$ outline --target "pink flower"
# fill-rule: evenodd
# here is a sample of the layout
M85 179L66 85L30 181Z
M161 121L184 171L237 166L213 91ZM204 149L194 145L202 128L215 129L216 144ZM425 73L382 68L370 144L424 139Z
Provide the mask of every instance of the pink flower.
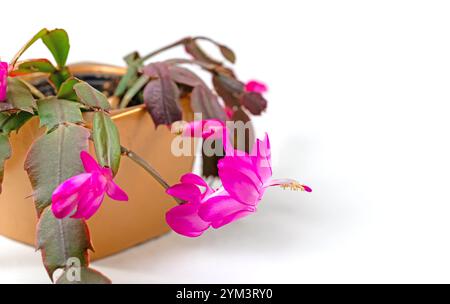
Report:
M174 231L182 235L190 237L198 237L211 226L216 229L248 215L256 211L258 203L262 200L265 191L268 187L275 186L311 192L310 188L290 179L276 180L272 179L272 172L270 156L270 146L268 136L262 141L258 140L253 151L250 155L242 152L231 153L227 150L227 155L219 163L219 174L223 187L213 191L202 178L194 174L186 174L181 179L181 183L166 190L168 194L188 202L173 208L166 214L167 223Z
M187 202L187 203L174 207L166 213L166 220L170 227L177 233L190 237L197 237L210 227L210 223L202 220L198 215L200 206L208 199L210 195L214 192L202 178L192 173L189 173L181 177L180 182L182 183L170 187L166 192L172 196L178 198Z
M234 148L232 147L232 143L230 139L230 134L229 130L224 122L216 119L210 119L208 120L203 120L193 121L185 124L181 133L182 136L189 137L218 140L222 141L222 144L226 152L227 153L234 154Z
M223 186L228 193L242 203L254 206L261 200L266 189L271 186L277 186L290 187L294 189L311 192L309 187L301 185L294 180L290 179L272 179L271 153L268 135L266 134L264 141L258 139L250 154L240 151L234 151L234 154L227 151L227 155L219 161L218 167L219 171L219 176Z
M263 83L255 80L251 80L245 84L245 91L248 92L253 92L262 94L267 92L268 90L268 86Z
M257 210L254 207L241 204L230 196L223 187L213 191L200 176L190 173L181 177L181 183L173 186L167 190L167 194L186 201L187 203L174 207L166 213L166 221L173 230L179 234L189 237L198 237L210 227L219 228L226 224L253 212ZM210 215L213 212L220 213L211 219L204 219L202 214ZM222 205L223 203L227 205L225 209ZM224 210L217 210L221 208Z
M4 62L0 62L0 102L2 102L6 100L7 92L7 85L8 67L8 63Z
M118 185L114 183L111 169L107 168L102 168L89 153L82 151L80 155L86 173L79 174L65 181L53 192L52 199L52 210L55 216L60 219L68 216L76 209L75 213L70 216L73 218L81 218L88 219L93 216L100 206L103 201L105 194L115 200L122 201L128 201L128 196Z
M184 125L182 132L182 136L189 137L193 137L207 139L222 139L224 135L223 133L225 130L225 123L219 120L211 119L209 120L200 120L191 122Z

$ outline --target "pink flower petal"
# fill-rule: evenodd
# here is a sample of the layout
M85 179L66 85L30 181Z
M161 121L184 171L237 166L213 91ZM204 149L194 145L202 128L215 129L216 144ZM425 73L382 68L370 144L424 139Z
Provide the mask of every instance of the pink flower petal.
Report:
M206 120L196 121L186 124L183 130L182 135L188 137L195 137L200 138L207 139L222 140L224 148L227 154L233 154L234 148L232 147L232 143L230 139L229 129L226 126L224 122L214 119Z
M100 167L100 174L104 176L107 180L112 180L113 178L113 173L111 169L112 168L104 167L105 168Z
M88 152L84 151L83 150L80 154L80 157L82 161L85 171L89 173L97 172L101 172L102 170L102 168L96 161Z
M203 130L203 121L193 121L188 123L183 126L183 129L181 134L186 137L193 137L202 138Z
M212 119L208 120L207 120L203 121L203 138L223 139L225 128L225 123L219 120Z
M184 184L177 184L173 186L166 190L166 193L172 196L188 202L199 202L201 198L202 194L197 186L193 184L188 184L182 183Z
M181 182L182 183L189 184L193 184L200 187L204 187L205 189L204 193L203 191L203 196L205 196L211 194L213 191L203 178L197 175L192 173L190 173L183 175L180 180Z
M267 132L263 141L258 141L258 154L259 156L267 159L270 161L271 159L271 151L270 142Z
M192 184L204 187L208 187L208 185L204 179L200 176L193 173L188 173L184 175L183 175L180 180L182 184L183 183Z
M188 203L186 204L177 206L173 208L166 213L166 220L168 224L173 230L179 234L189 237L198 237L205 231L209 228L210 224L211 223L203 221L198 215L199 204Z
M76 208L79 197L78 193L75 193L71 196L70 196L63 200L56 200L52 201L52 211L56 218L61 219L62 219L70 215L75 208Z
M107 183L107 179L103 175L99 174L92 174L91 178L87 184L86 182L80 192L79 197L78 206L75 214L70 217L74 218L80 218L89 219L98 209L103 201L106 191Z
M0 62L0 102L2 102L6 100L7 94L7 87L8 67L8 63L4 62Z
M53 192L52 197L52 210L55 216L56 217L61 219L66 217L74 210L79 199L79 193L85 184L89 184L89 179L91 176L91 174L85 173L73 177L69 179L64 182Z
M103 192L99 192L95 193L90 193L88 197L78 203L78 208L75 214L70 217L74 218L84 219L88 220L89 219L97 212L101 205L104 199L105 193Z
M222 144L225 152L225 155L241 155L238 153L244 153L246 152L236 150L233 145L233 143L229 136L226 136L228 137L224 140L222 140Z
M91 176L92 174L88 173L84 173L72 177L68 179L58 186L55 190L52 195L52 199L58 200L63 199L70 196L74 193L78 191L87 181Z
M203 220L208 222L212 222L213 226L218 226L214 223L223 223L224 219L234 215L243 211L249 212L253 212L257 209L255 207L249 206L241 203L229 196L216 196L209 199L204 203L200 207L199 211L199 215Z
M89 219L100 207L106 193L92 190L85 189L80 195L78 203L76 212L70 218L83 219Z
M220 160L218 165L219 171L223 168L233 169L242 173L251 179L256 188L260 188L263 186L263 182L258 175L258 171L255 165L250 157L241 157L237 156L231 157L227 156Z
M120 188L116 183L111 180L107 184L106 192L110 198L111 198L118 201L128 201L128 196L125 191Z
M222 182L223 186L230 196L242 203L253 206L257 204L259 200L261 194L258 188L254 183L250 177L239 171L234 168L221 167L223 168L219 168L219 175Z
M236 221L253 213L254 213L254 211L250 211L244 210L229 215L225 217L220 220L211 223L211 225L214 229L218 229L232 222Z
M267 133L263 142L258 139L253 149L252 154L252 158L256 168L257 168L257 173L263 182L264 183L268 181L272 177L271 156L270 143Z
M96 213L103 201L105 194L107 194L113 199L121 201L128 201L128 196L113 180L113 175L110 168L102 168L89 153L83 151L79 154L85 170L89 173L80 174L65 181L56 189L52 195L52 209L54 213L58 218L62 218L66 217L76 208L75 213L70 217L88 219Z
M211 119L213 120L206 120L194 121L186 124L183 130L182 135L188 137L194 137L206 139L208 138L213 139L222 139L225 126L223 122L217 120Z
M264 83L254 80L247 82L245 86L245 91L248 92L253 92L262 94L267 92L268 91L268 87Z

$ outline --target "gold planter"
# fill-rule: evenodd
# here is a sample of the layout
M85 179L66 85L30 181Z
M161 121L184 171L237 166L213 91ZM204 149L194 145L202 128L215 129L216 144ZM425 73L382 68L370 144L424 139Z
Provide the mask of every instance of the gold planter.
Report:
M129 202L117 202L106 198L98 213L88 221L95 252L90 256L95 260L118 252L166 233L169 229L165 222L165 212L174 205L174 201L165 193L163 188L141 168L124 156L116 181L129 195ZM24 160L32 142L42 134L44 130L38 127L38 118L32 118L17 134L13 133L10 138L13 152L12 158L6 162L2 194L0 196L0 234L12 239L31 245L35 245L35 234L37 218L33 202L30 196L32 189L24 168ZM167 127L161 126L155 129L153 121L142 106L136 106L121 110L115 110L110 113L119 130L122 145L134 151L154 166L170 184L176 183L181 175L192 170L194 157L176 157L171 152L171 144L174 136ZM78 64L69 67L74 74L87 73L95 75L105 75L120 76L126 71L122 68L96 64ZM193 116L188 106L184 105L184 119L188 120ZM85 119L88 123L92 120L92 115L86 112ZM91 154L96 155L91 145Z

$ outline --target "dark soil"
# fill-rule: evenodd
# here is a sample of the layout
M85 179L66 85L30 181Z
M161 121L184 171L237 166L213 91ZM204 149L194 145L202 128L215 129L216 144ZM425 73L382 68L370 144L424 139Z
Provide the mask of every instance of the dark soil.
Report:
M96 89L103 93L108 97L113 96L115 90L120 80L120 76L103 74L76 74L75 77L81 80L86 82ZM51 84L49 83L47 79L42 79L33 83L44 95L49 96L55 96L56 94L55 90ZM128 107L143 103L142 102L142 96L138 94L130 103Z

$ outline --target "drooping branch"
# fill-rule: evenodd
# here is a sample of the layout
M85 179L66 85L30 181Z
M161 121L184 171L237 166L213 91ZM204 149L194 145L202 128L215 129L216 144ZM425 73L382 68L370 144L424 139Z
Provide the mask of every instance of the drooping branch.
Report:
M148 173L166 190L170 187L170 186L159 173L159 172L154 168L146 161L141 157L134 152L122 146L121 148L122 152L123 153L121 154L126 156L142 168ZM183 201L176 198L174 198L178 204L183 204L184 202Z
M138 64L142 64L149 59L163 52L180 45L184 45L186 42L190 40L190 38L183 38L173 43L158 49L144 56L140 59L138 60Z

